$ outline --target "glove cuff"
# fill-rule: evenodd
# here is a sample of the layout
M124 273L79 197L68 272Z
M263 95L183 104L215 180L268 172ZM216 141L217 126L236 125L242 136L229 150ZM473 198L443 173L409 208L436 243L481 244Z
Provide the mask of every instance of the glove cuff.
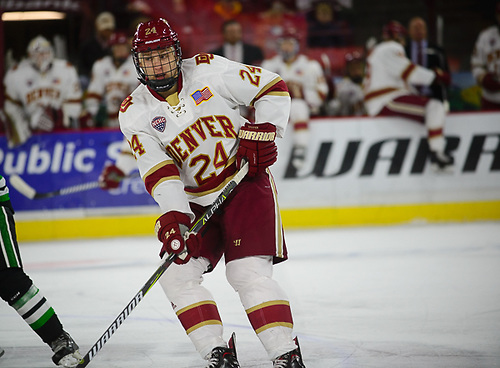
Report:
M247 123L241 127L239 132L238 137L243 140L259 141L264 142L271 142L275 140L276 136L276 126L270 123L253 124Z
M168 225L175 224L184 225L188 229L191 222L189 216L184 213L176 211L169 211L158 218L155 224L155 232L159 240L163 241L165 231L166 231L171 227Z

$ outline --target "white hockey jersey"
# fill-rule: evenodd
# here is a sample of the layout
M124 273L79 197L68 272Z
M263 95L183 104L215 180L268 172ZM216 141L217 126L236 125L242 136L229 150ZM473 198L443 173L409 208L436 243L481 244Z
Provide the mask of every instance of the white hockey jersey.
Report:
M491 26L480 33L476 41L473 53L471 57L471 63L472 73L476 80L483 76L485 73L489 72L495 74L499 80L500 78L500 32L498 26ZM483 97L492 102L500 103L500 91L494 93L483 88L482 91Z
M6 73L4 80L6 98L5 105L5 111L12 122L11 134L16 136L16 144L22 143L31 136L32 122L31 117L37 114L42 107L51 107L55 109L61 109L63 114L63 126L70 128L70 119L79 119L81 107L82 92L75 67L63 59L54 59L51 67L46 73L42 73L32 66L31 62L25 59Z
M336 111L336 115L343 116L357 116L364 115L366 112L364 105L364 95L362 87L358 84L354 83L350 78L344 77L335 85L335 99L337 107Z
M107 112L107 126L112 127L118 127L118 113L121 103L139 84L133 60L131 55L121 66L116 67L111 56L107 56L96 61L93 66L91 80L87 90L85 105L88 112L94 117L97 113L102 100L104 100Z
M365 96L365 106L369 115L374 116L378 114L382 109L386 105L395 98L403 95L412 94L418 94L411 85L429 85L433 82L436 72L412 63L406 56L403 46L399 43L395 41L385 41L375 46L367 58L366 72L363 84L363 88Z
M289 88L292 98L302 98L307 102L313 113L317 113L328 93L328 87L321 65L316 60L310 59L304 55L300 55L291 63L285 63L281 55L277 55L272 58L262 61L262 67L280 75L287 84ZM294 91L294 86L298 86L299 91Z
M237 137L240 127L248 121L240 115L239 105L255 106L255 123L270 122L277 127L277 135L283 137L289 116L290 99L286 86L280 76L262 68L245 65L211 54L200 54L183 61L178 93L168 97L166 101L146 86L141 84L122 104L119 115L120 127L131 147L147 190L157 202L163 212L175 210L189 214L194 217L188 205L188 200L204 206L211 204L223 187L236 173L235 156L238 144Z

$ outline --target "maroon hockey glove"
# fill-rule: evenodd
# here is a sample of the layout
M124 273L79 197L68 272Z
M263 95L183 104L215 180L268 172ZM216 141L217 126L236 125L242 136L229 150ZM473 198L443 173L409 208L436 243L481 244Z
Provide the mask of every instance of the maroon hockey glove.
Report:
M165 253L171 254L172 253L180 254L186 247L188 252L183 254L176 258L174 262L178 264L183 264L188 262L191 257L200 257L201 236L198 234L190 233L186 240L183 235L189 230L190 220L186 214L175 211L170 211L158 218L156 222L155 229L158 238L163 244L160 253L160 258L162 258Z
M276 126L270 123L254 124L247 123L239 130L239 135L240 141L238 150L236 155L237 163L237 167L241 169L241 161L245 158L249 164L249 170L248 175L252 177L264 172L266 168L272 165L277 159L277 147L274 141L276 134Z
M433 69L433 70L435 73L436 74L433 84L440 84L445 86L449 86L451 83L451 77L449 73L438 68Z
M500 82L494 73L486 73L483 78L482 81L482 86L487 90L492 92L496 92L500 91Z
M101 189L107 190L114 189L119 187L120 183L126 176L124 172L115 165L107 165L103 170L99 177L99 185Z

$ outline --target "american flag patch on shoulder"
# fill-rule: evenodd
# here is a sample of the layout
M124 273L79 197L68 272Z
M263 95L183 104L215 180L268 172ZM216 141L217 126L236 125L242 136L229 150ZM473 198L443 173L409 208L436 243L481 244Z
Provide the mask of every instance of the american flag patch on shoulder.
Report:
M201 90L196 90L191 96L195 102L196 105L198 105L202 102L206 100L209 100L213 95L209 88L207 87L205 87Z

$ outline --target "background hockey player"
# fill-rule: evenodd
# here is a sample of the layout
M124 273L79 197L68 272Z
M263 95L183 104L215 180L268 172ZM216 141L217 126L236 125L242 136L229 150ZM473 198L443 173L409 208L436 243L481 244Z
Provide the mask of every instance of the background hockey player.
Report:
M480 86L482 91L481 102L481 110L500 110L500 0L496 5L495 12L496 24L482 31L477 38L471 60L472 73Z
M103 57L95 62L92 69L92 77L86 93L85 104L86 109L91 115L93 120L98 126L113 127L118 127L118 112L121 103L139 84L130 52L130 46L129 37L123 32L114 32L109 41L112 55ZM105 118L99 121L98 112L102 104L105 111Z
M48 132L58 129L66 129L77 128L81 110L81 103L82 93L76 70L71 64L64 60L54 58L54 51L48 40L41 36L36 36L29 44L27 49L28 57L12 68L7 72L4 81L6 99L4 108L7 115L7 132L10 146L22 144L35 132Z
M431 162L439 169L445 169L453 165L454 159L446 150L446 142L443 133L446 111L443 102L437 99L420 96L412 85L418 85L429 86L435 83L442 83L446 85L450 84L450 75L438 69L431 70L412 63L406 56L404 49L406 30L398 21L391 21L383 27L383 41L374 47L367 59L367 71L364 81L365 103L368 114L372 116L401 116L425 124L427 131Z
M293 157L292 162L297 169L301 167L305 159L306 151L309 140L309 122L311 115L317 115L328 93L328 86L321 65L315 60L310 59L305 55L299 53L299 43L295 34L291 31L287 31L278 42L278 54L272 58L263 61L262 67L280 75L286 83L291 97L290 123L293 125L293 136L294 148L292 153Z
M64 367L75 367L82 358L78 350L78 346L64 329L56 313L42 293L24 271L15 228L14 211L9 196L9 190L6 184L6 180L0 174L0 225L1 230L0 255L0 297L11 306L53 351L52 361L57 365ZM0 347L0 357L3 351Z
M252 326L267 352L275 367L304 368L298 346L292 337L293 320L289 303L284 292L272 277L272 264L286 260L287 254L273 180L267 168L277 160L276 135L283 136L288 118L290 99L285 83L278 75L261 68L245 65L211 54L200 54L182 61L178 36L164 19L157 19L139 24L133 40L133 54L137 72L142 83L122 104L119 117L121 129L130 144L147 190L157 202L164 214L158 218L155 228L162 245L160 255L182 252L187 249L165 273L160 282L180 321L200 355L209 361L207 367L239 367L232 338L228 346L223 338L223 327L216 303L210 292L202 286L202 275L215 267L224 254L227 280L238 294ZM201 234L183 236L192 223L217 196L224 184L236 174L243 158L249 159L248 175L233 192L221 211L215 214L205 226ZM251 124L239 114L239 105L255 105L256 124Z
M329 102L329 108L331 115L344 116L359 116L367 114L364 104L364 95L362 86L365 70L365 60L362 54L356 51L346 53L345 57L345 77L335 85L335 98Z
M106 164L99 177L99 182L100 188L106 190L115 189L119 187L120 183L134 171L137 170L137 165L127 140L124 139L121 145L119 154L115 162Z

